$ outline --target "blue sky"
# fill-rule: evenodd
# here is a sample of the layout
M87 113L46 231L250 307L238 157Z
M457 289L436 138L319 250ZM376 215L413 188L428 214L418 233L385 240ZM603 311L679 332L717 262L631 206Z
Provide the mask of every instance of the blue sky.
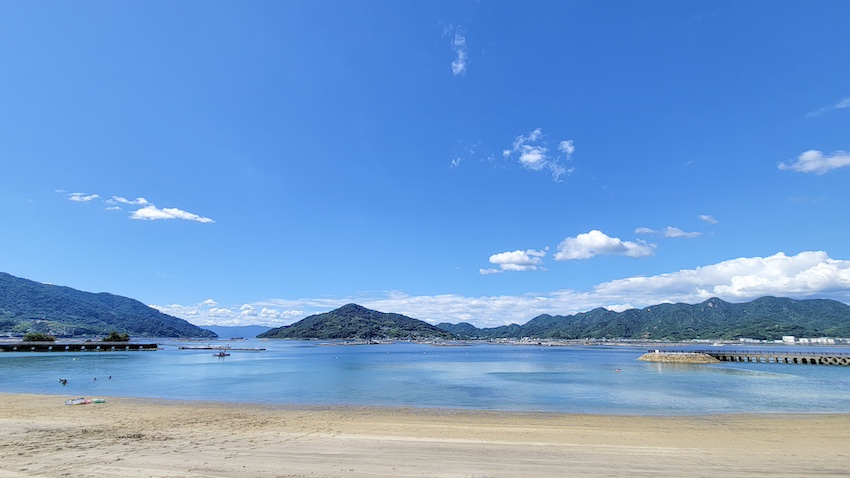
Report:
M716 296L736 303L765 295L850 300L850 51L846 36L850 2L662 2L347 1L145 2L7 2L0 4L0 220L0 270L34 280L129 296L200 325L284 324L352 302L433 322L469 322L481 326L522 323L541 313L568 314L603 306L618 310L669 301L695 303Z

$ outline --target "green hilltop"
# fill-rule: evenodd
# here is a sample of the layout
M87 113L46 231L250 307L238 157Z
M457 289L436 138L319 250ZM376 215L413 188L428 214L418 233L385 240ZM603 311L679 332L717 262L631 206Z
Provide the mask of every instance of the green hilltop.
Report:
M40 332L63 336L105 335L114 330L131 336L164 337L192 337L215 338L214 333L191 324L185 320L162 313L134 299L107 293L93 293L81 291L68 287L45 284L16 277L0 271L0 333L22 335L28 332Z
M291 325L273 329L256 337L261 338L322 339L439 339L450 339L455 338L453 334L422 321L398 314L378 312L355 304L348 304L332 311L307 317Z

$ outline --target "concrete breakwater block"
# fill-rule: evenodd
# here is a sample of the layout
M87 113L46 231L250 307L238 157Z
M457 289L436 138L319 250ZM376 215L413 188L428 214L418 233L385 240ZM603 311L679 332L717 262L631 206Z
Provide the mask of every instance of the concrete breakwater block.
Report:
M719 360L709 355L700 353L682 353L648 352L637 359L641 361L672 363L699 364L719 363Z

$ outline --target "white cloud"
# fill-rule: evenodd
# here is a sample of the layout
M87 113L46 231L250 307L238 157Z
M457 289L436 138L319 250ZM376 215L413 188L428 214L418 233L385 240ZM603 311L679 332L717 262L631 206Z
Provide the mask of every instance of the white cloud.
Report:
M224 319L234 319L234 313L232 309L226 308L216 308L214 307L207 310L207 313L210 317Z
M553 157L548 154L549 149L542 141L543 134L541 128L536 128L527 136L521 135L517 136L510 149L503 150L503 157L508 158L516 154L519 164L528 169L536 171L547 170L551 173L555 181L559 181L562 175L571 173L573 169L568 169L561 165L558 157ZM566 159L569 160L576 147L571 139L559 142L558 151L564 153Z
M558 251L554 254L555 261L560 261L591 258L598 255L605 255L609 254L622 255L629 257L642 257L652 255L656 249L656 245L640 240L636 242L626 241L608 236L599 230L593 230L587 233L579 234L575 237L569 237L563 240L558 246Z
M801 298L816 296L832 297L846 302L850 297L850 260L832 260L824 251L811 251L788 256L781 252L768 257L738 258L703 267L647 277L633 277L600 284L594 287L594 294L603 297L630 297L646 306L663 299L669 302L697 302L713 297L729 300L748 300L767 295Z
M452 61L451 67L453 75L456 76L465 74L467 67L468 56L465 36L459 33L455 33L454 37L451 43L453 49L456 55L456 59Z
M794 160L786 162L780 162L777 167L781 170L789 170L804 173L813 173L822 175L831 170L843 167L850 165L850 153L840 150L834 152L830 155L824 155L822 151L814 150L808 150L801 154Z
M118 211L122 208L117 204L122 204L136 206L145 206L130 213L130 218L136 220L178 219L206 223L214 223L212 219L195 214L176 208L157 208L153 203L142 197L138 197L134 199L130 199L120 196L113 196L102 201L111 205L105 209L109 211ZM67 199L77 202L88 202L100 198L99 194L70 193ZM64 194L65 190L56 189L55 192Z
M79 202L88 202L101 197L97 194L86 195L85 193L70 193L68 199L72 201Z
M524 145L538 141L542 137L542 132L541 128L536 128L527 136L520 135L515 139L511 149L503 150L503 156L508 157L512 154L522 149Z
M559 143L558 150L566 154L568 160L573 153L574 153L575 149L574 142L571 140L564 140Z
M453 169L458 167L462 161L462 158L458 157L451 161L451 168L453 168Z
M167 314L182 318L196 325L202 326L215 325L233 326L246 325L259 325L271 327L277 327L290 324L304 317L305 313L301 310L284 310L271 306L265 306L261 304L244 304L238 307L231 307L221 306L211 298L200 303L188 306L173 304L165 306L149 305L153 308Z
M248 304L260 311L256 319L251 317L249 322L239 316L240 307L233 307L226 315L219 306L215 316L209 313L210 308L200 304L193 306L172 305L164 307L151 306L199 325L256 325L278 326L288 324L312 314L325 312L353 302L375 310L398 313L433 323L466 321L480 327L489 327L515 323L521 324L540 314L563 315L587 311L599 306L618 311L664 303L698 303L714 296L735 303L768 295L799 299L812 298L829 298L850 303L850 260L834 260L822 251L807 251L791 256L779 253L766 257L737 258L706 266L647 277L631 277L598 284L586 292L566 289L545 293L538 292L518 295L478 296L473 297L456 294L413 296L400 292L387 292L377 295L311 299L275 299ZM261 319L267 315L276 318L264 323Z
M210 223L214 222L212 219L191 213L175 208L166 208L160 209L152 205L150 205L131 213L131 218L137 220L179 219L204 223Z
M479 273L486 275L508 271L523 271L543 269L542 264L542 258L546 256L546 251L541 251L530 249L525 251L520 250L505 252L491 255L489 259L489 263L499 266L499 268L480 269Z
M651 234L653 235L658 233L658 231L652 229L647 227L637 227L634 232L637 234Z
M710 224L717 224L718 222L713 216L709 215L706 215L702 214L704 215L699 215L698 218L703 221Z
M540 146L535 146L525 145L519 156L519 160L520 164L529 169L540 171L547 163L547 148Z

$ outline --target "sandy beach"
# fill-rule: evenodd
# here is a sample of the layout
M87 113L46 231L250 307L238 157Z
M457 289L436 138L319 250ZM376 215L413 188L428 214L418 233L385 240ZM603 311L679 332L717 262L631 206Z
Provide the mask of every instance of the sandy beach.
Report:
M65 396L0 394L0 477L42 476L59 477L117 476L136 477L460 477L671 476L847 476L850 472L850 415L738 415L683 417L612 416L357 407L322 408L221 403L162 401L108 397L105 404L64 406Z

